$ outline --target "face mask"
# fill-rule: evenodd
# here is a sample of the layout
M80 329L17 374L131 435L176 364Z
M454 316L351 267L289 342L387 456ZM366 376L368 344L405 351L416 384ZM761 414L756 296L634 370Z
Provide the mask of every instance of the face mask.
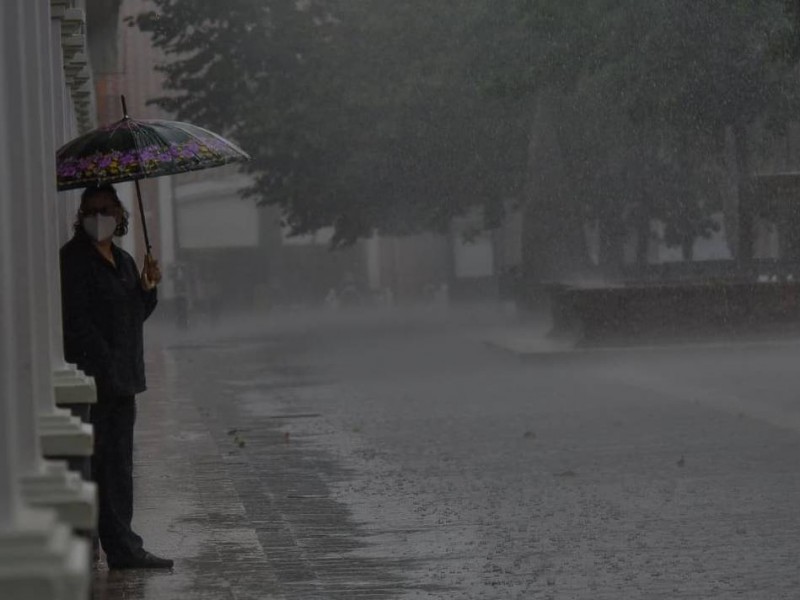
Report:
M109 239L113 236L117 226L116 217L99 214L90 216L84 217L82 221L83 228L90 237L96 241L104 241Z

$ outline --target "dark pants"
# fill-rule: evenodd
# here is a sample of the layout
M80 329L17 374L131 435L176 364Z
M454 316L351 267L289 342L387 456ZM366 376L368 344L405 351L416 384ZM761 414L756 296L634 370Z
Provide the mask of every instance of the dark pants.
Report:
M135 396L119 396L105 390L98 381L98 401L91 409L91 421L94 427L94 453L92 461L92 477L97 484L99 497L99 517L98 530L100 542L110 564L137 555L142 549L142 539L131 528L133 512L133 433L136 415Z

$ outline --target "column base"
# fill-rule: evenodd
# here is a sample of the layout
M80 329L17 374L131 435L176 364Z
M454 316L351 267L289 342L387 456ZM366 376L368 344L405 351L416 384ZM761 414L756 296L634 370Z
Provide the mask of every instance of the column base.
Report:
M79 457L91 456L93 449L93 431L91 425L84 423L65 409L54 409L52 413L38 414L38 428L42 449L42 453L46 456L71 457Z
M96 403L96 388L93 378L87 376L77 369L71 368L58 369L53 372L54 392L56 405L85 404L92 404Z
M38 473L25 475L20 478L22 497L28 505L38 508L50 508L55 510L60 520L76 530L85 531L96 531L97 515L97 492L95 483L84 481L78 473L69 470L65 462L59 461L46 461L43 467Z
M18 522L13 524L10 529L0 531L0 597L4 600L82 600L89 597L91 572L89 544L87 540L73 537L66 526L58 522L53 512L25 508L20 511Z

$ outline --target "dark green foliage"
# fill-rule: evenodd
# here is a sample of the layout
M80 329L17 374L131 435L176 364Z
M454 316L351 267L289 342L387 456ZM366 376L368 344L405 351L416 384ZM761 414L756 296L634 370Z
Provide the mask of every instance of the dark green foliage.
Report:
M335 244L347 244L377 228L402 233L447 227L451 218L476 205L486 205L488 215L496 215L500 202L516 193L524 175L525 132L514 125L518 118L506 100L482 98L469 79L465 41L471 21L463 9L469 2L405 3L376 0L353 3L330 0L287 1L279 0L155 0L155 10L141 15L135 21L173 60L163 67L169 89L178 93L156 101L181 118L224 131L238 141L254 158L247 167L256 179L250 191L259 201L282 206L286 222L298 234L332 224L336 226Z
M726 129L732 129L746 148L745 129L758 121L779 129L793 119L798 107L795 69L799 16L796 2L781 0L739 0L735 1L657 0L513 0L503 10L489 9L484 23L497 43L481 64L489 93L518 98L558 93L564 122L560 129L559 150L569 174L571 196L584 206L584 214L600 220L601 228L619 238L637 221L659 218L666 224L666 242L688 248L696 237L709 234L714 226L709 216L721 208L727 174L723 155Z
M747 152L743 131L754 122L782 126L797 109L794 66L799 54L800 8L791 0L439 0L361 0L153 0L155 8L135 20L172 59L164 68L170 94L157 101L179 117L232 135L254 158L247 167L256 180L250 192L258 201L282 206L286 222L297 233L335 224L337 244L347 244L375 229L400 233L446 228L452 218L476 206L483 208L489 226L498 223L510 199L535 213L539 230L579 226L585 218L598 219L612 256L627 230L658 217L666 223L667 242L689 248L692 239L711 231L710 215L721 207L727 174L723 154L726 130L733 130ZM544 122L536 108L543 96L552 100Z

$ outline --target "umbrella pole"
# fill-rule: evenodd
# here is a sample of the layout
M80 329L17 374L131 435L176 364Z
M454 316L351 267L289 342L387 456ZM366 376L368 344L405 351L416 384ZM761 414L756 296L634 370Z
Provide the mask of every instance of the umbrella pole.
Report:
M141 222L146 246L146 255L150 257L152 248L150 244L146 221L145 216L141 194L139 180L134 180L137 196L138 205L141 218Z
M138 179L134 180L136 191L138 204L144 236L147 256L150 256L152 248L149 241L149 238L143 205L140 187ZM128 120L128 117L125 95L120 95L120 99L123 113L123 118Z

